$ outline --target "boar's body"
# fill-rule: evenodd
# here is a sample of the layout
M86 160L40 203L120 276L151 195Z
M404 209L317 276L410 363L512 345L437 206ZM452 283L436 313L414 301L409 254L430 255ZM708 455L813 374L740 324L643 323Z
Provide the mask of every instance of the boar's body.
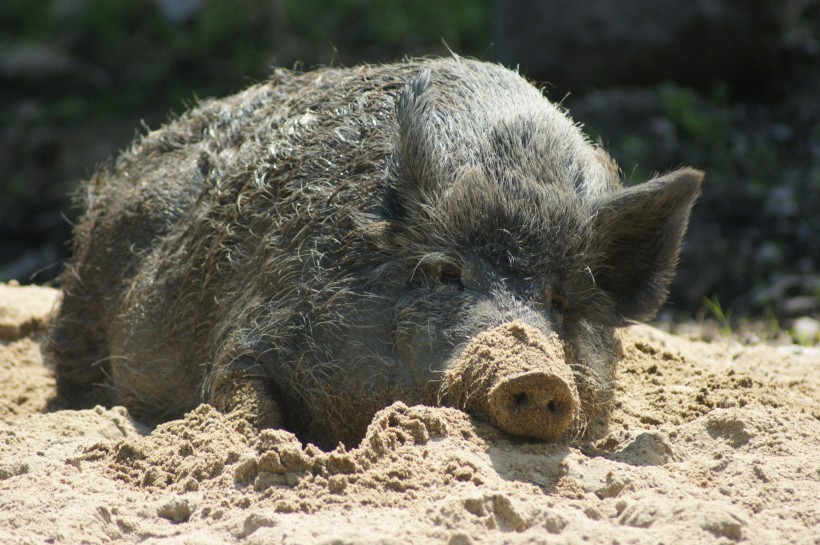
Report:
M615 354L614 327L652 315L663 301L700 181L697 171L682 170L633 188L622 188L615 167L603 151L589 144L569 118L518 75L499 66L456 58L343 69L326 68L300 75L277 71L272 79L226 99L209 100L160 129L144 136L84 187L85 214L75 230L74 256L61 278L65 297L51 332L48 350L56 366L59 393L66 401L96 396L92 384L145 420L159 421L177 416L204 400L230 410L242 385L274 404L268 424L286 425L323 444L358 441L374 411L397 398L410 403L449 402L442 379L466 345L479 333L516 319L560 340L581 400L578 422L568 433L579 433L591 418L605 414L612 397Z

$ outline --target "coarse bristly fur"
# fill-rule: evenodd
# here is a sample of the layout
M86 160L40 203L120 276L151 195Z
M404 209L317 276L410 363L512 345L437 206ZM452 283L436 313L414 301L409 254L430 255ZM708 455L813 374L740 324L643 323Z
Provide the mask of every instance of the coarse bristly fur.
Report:
M561 338L581 396L583 423L605 415L614 391L615 327L653 316L664 299L703 174L691 169L678 170L635 187L623 188L615 165L601 149L590 144L568 116L519 75L500 66L456 57L350 68L323 68L300 75L277 69L271 79L228 98L205 101L159 130L148 133L83 187L84 215L75 230L74 254L61 277L64 299L50 333L47 351L56 368L59 395L67 403L123 403L139 418L155 422L175 417L202 401L222 400L226 382L247 380L282 408L282 424L323 445L359 441L374 410L398 398L410 403L436 403L440 379L476 333L516 319Z

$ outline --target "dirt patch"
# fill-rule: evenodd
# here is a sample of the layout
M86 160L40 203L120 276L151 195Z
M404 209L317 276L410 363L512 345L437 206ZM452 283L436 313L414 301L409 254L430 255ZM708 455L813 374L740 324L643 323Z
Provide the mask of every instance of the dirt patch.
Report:
M45 412L54 385L40 358L36 330L1 344L0 361L0 543L192 543L584 543L782 543L815 544L820 517L820 394L820 351L815 347L746 347L726 341L711 343L694 342L638 325L623 333L624 358L618 372L618 394L608 433L600 441L566 446L516 439L455 409L394 404L377 413L359 447L325 452L282 430L256 431L241 414L224 415L205 405L150 432L121 408Z

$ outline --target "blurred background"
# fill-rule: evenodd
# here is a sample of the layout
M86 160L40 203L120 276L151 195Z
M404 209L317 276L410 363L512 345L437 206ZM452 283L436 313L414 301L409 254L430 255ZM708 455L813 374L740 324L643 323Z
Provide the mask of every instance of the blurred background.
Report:
M52 284L67 254L72 222L79 212L68 197L99 164L116 155L139 133L158 126L204 97L227 95L266 78L273 65L303 70L316 66L385 62L417 55L447 55L449 51L515 67L540 85L551 100L563 103L591 137L600 141L622 166L627 183L642 183L654 173L689 164L707 172L704 196L696 206L679 271L669 302L657 320L670 327L688 321L713 324L716 334L742 330L748 342L788 340L810 345L820 341L820 5L818 0L373 0L1 0L0 5L0 281Z

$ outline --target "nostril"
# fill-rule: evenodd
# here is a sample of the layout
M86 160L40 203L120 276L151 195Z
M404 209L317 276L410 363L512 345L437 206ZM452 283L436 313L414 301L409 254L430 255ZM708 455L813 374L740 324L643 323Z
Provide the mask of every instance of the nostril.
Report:
M565 378L554 373L539 370L506 377L490 390L488 402L491 421L502 429L513 434L551 440L560 439L572 425L577 415L579 402L572 378Z

